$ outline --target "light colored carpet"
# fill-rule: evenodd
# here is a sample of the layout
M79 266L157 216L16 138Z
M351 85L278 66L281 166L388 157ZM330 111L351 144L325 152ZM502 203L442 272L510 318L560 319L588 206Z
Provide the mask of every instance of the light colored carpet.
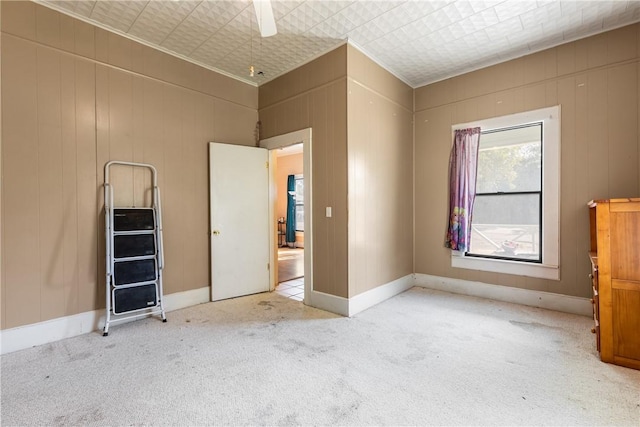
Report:
M200 305L168 314L169 323L148 319L113 327L108 338L94 333L6 355L1 357L2 425L435 425L640 425L640 372L599 362L596 355L588 318L516 305L414 288L351 318L343 318L308 307L275 294L264 294Z

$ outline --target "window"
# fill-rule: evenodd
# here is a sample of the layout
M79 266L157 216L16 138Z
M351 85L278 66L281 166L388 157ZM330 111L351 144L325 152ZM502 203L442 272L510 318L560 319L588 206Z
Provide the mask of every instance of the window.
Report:
M295 219L296 227L296 231L304 231L304 180L303 175L295 175L295 193L296 215Z
M470 250L466 253L452 252L452 266L456 267L559 280L559 240L560 110L558 106L543 109L453 126L453 130L480 126L482 130L479 147L476 192L471 229Z
M509 259L542 263L540 245L542 238L542 144L543 122L538 122L515 127L481 131L478 159L476 194L471 229L470 249L466 255Z

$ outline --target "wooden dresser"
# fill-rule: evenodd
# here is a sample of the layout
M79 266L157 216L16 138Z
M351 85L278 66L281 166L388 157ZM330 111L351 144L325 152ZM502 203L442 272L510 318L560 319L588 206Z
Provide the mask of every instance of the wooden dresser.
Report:
M596 337L596 344L602 361L637 369L640 369L640 198L626 199L598 200L589 202L590 220L590 255L592 270L591 274L593 293L593 312L595 325L592 331Z

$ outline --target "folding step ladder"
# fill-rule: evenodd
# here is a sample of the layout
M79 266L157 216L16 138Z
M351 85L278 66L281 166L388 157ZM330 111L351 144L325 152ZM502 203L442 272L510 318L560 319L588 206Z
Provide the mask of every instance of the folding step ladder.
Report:
M105 182L104 186L106 247L106 318L102 336L108 336L110 323L157 314L166 322L166 317L163 302L162 270L164 266L162 232L162 221L159 189L157 185L157 172L153 165L119 161L110 161L105 166ZM110 170L112 166L126 166L150 169L152 176L152 202L150 207L114 207L113 186L110 182Z

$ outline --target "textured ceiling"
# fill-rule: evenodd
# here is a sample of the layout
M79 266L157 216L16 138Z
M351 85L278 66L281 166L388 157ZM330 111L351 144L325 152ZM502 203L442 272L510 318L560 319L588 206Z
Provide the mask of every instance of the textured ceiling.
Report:
M278 31L277 35L267 38L260 37L251 0L95 1L63 1L41 0L40 3L204 66L258 85L289 71L347 41L414 88L463 73L628 24L640 21L640 1L469 0L351 1L317 0L272 0ZM249 76L249 65L254 65L256 72L254 78Z

